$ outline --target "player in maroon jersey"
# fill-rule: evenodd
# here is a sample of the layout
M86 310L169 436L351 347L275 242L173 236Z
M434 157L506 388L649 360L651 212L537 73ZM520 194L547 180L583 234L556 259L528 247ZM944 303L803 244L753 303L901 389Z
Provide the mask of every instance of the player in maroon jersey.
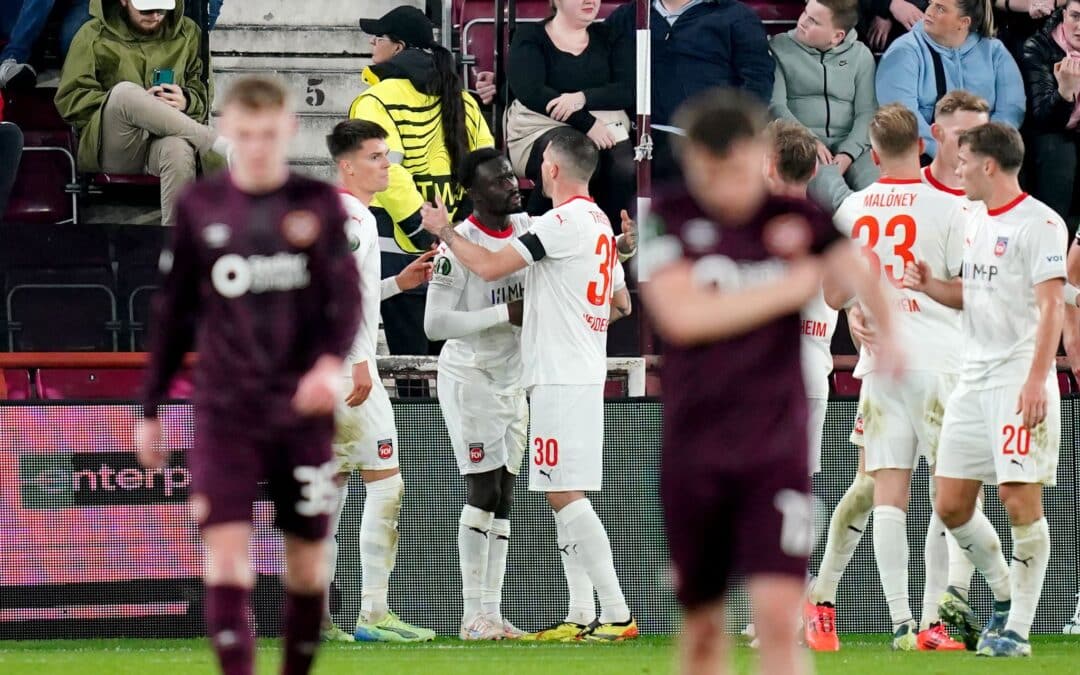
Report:
M889 313L876 278L820 211L804 201L768 195L762 166L769 145L763 136L766 110L739 92L719 90L702 94L683 109L678 126L687 134L678 148L687 186L658 201L641 245L643 289L645 304L665 344L662 381L665 404L665 435L661 488L677 594L686 608L682 673L726 673L722 606L732 575L747 575L761 655L760 672L794 674L806 672L792 625L800 606L807 559L813 541L807 463L806 404L800 365L799 309L818 291L823 270L848 282L877 316L887 337L879 346L880 359L899 368Z
M275 507L277 525L285 534L285 674L308 673L318 644L326 580L325 549L329 515L337 508L331 448L342 361L357 331L360 305L358 273L344 233L346 217L334 187L289 173L285 151L297 125L281 84L267 78L249 78L236 83L224 97L221 128L235 142L231 170L193 185L179 198L172 244L162 254L163 287L155 301L151 358L138 443L140 461L147 467L160 467L165 462L158 411L186 351L197 350L194 401L198 430L188 461L192 474L191 512L200 525L208 556L204 572L207 629L224 675L248 675L253 672L253 639L248 621L250 591L254 579L248 558L252 506L264 481Z

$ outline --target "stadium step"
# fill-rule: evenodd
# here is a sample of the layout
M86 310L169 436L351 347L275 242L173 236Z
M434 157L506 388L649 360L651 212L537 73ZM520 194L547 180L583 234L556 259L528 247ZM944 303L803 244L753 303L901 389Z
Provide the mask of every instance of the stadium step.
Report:
M362 88L359 71L355 66L367 62L357 59L347 60L348 68L315 68L291 65L277 68L276 73L286 84L292 95L299 113L333 114L342 117L347 116L351 104ZM222 67L215 65L214 72L217 91L224 91L240 77L267 72L259 67Z

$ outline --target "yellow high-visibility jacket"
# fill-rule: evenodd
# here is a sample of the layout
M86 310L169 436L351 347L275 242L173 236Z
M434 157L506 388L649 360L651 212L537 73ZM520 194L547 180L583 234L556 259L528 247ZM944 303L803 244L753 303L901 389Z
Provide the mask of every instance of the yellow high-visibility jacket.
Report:
M437 193L452 216L464 197L464 191L452 176L441 120L441 104L438 98L423 92L424 83L433 66L430 54L410 48L387 63L366 67L361 78L370 86L352 102L349 117L376 122L387 131L391 163L389 188L375 196L372 206L384 209L394 221L394 240L405 253L418 253L422 250L409 238L418 234L419 221L416 215L425 201L432 201ZM467 92L463 92L469 149L494 146L494 139L475 99Z

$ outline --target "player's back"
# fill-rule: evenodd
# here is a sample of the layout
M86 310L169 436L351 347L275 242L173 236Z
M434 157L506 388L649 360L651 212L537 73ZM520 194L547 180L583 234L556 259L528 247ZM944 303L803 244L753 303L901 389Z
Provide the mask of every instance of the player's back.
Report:
M955 372L959 369L960 322L959 311L942 305L924 294L902 288L905 265L916 261L928 263L935 278L946 279L959 275L962 259L965 228L969 218L964 199L948 194L921 180L900 180L884 178L849 196L837 211L835 221L838 228L859 244L870 265L880 271L889 298L898 317L897 325L898 337L909 351L909 369ZM864 348L855 374L862 375L874 370L874 357Z
M500 388L517 388L521 386L521 370L520 329L505 322L470 335L447 340L439 355L439 372L463 382L474 381L478 376ZM445 244L440 246L431 283L450 287L461 291L457 304L453 309L457 311L472 312L524 299L525 272L521 271L495 281L487 281L468 270ZM527 214L514 214L509 217L510 227L502 231L491 230L471 216L454 228L458 235L490 250L499 250L527 231L531 220Z
M962 379L972 387L992 387L1024 380L1035 350L1035 339L1039 315L1034 292L1034 285L1055 278L1066 278L1065 260L1067 245L1067 230L1059 215L1043 203L1025 193L1016 201L998 209L980 211L971 226L971 243L965 248L963 268L963 295L964 359Z
M359 286L355 265L349 259L344 227L345 216L335 189L324 183L292 174L283 186L266 194L252 195L240 191L225 174L192 185L179 200L174 248L165 258L185 267L171 276L164 291L189 295L191 306L198 311L195 321L195 345L200 357L196 370L196 404L204 411L241 425L256 418L286 425L298 421L290 403L298 381L320 355L337 352L338 342L347 345L355 334L356 321L341 322L341 318L358 316ZM333 275L340 286L331 289L324 280ZM343 335L335 326L347 327L348 335Z
M614 233L607 217L594 201L586 197L576 197L534 220L533 229L544 234L540 238L547 254L542 260L528 268L522 334L522 350L525 355L524 384L528 386L540 384L569 385L602 383L606 376L606 348L611 298L614 291L625 285L624 273L619 262Z

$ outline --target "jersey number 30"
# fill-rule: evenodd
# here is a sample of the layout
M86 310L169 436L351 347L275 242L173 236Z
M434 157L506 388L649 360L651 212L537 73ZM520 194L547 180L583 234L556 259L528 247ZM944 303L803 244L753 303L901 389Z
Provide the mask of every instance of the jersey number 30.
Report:
M593 306L602 306L609 301L612 293L614 269L618 254L614 238L603 234L597 239L595 252L599 259L599 272L602 278L598 281L590 281L587 288L587 299Z

